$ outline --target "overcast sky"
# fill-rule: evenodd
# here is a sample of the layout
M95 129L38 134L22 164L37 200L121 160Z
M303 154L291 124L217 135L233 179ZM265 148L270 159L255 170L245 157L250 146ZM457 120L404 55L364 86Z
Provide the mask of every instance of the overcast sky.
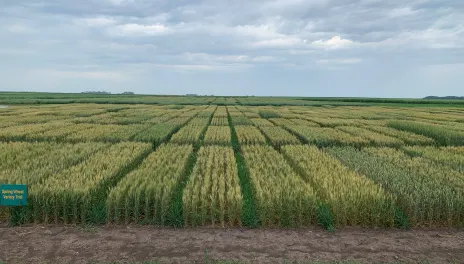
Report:
M75 92L94 90L103 90L115 93L126 91L149 94L186 94L320 96L413 97L432 95L464 95L464 0L320 0L230 1L212 0L208 1L112 0L0 0L0 90L22 91Z

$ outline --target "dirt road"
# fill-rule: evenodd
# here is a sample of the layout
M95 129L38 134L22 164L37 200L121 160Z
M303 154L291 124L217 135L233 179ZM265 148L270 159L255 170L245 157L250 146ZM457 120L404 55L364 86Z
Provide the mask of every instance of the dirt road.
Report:
M415 263L426 260L432 263L464 263L464 230L444 229L424 229L411 231L387 230L345 229L330 233L317 229L294 230L290 229L253 229L212 229L208 228L188 229L174 229L143 227L100 227L93 229L85 229L77 227L49 226L15 228L5 227L0 228L0 260L6 263L87 263L91 261L104 262L124 262L158 260L164 263L184 263L203 262L206 256L211 259L222 260L239 260L251 263L280 263L284 260L324 261L339 260L355 260L368 263L401 261Z

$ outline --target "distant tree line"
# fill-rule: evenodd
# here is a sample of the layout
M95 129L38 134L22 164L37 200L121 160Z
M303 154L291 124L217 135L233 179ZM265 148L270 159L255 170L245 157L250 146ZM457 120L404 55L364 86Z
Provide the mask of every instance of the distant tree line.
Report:
M111 92L101 91L84 91L86 92L82 92L82 94L111 94ZM135 93L130 91L126 91L120 94L124 95L134 95Z
M111 94L110 92L102 91L86 91L81 93L85 94Z
M428 96L423 99L438 99L455 100L464 100L464 96L446 96L442 97L436 96Z

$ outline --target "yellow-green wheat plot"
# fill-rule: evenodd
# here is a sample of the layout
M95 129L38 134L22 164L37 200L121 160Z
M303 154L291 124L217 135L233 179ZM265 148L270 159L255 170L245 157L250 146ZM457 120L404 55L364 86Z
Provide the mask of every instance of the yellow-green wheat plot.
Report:
M330 128L326 128L303 126L293 126L289 128L290 130L304 138L307 142L321 146L347 145L354 146L364 146L368 144L368 141L358 136L354 136L350 134L336 129Z
M397 146L395 147L401 146L405 143L404 142L397 138L388 136L375 132L363 128L355 127L347 127L344 126L336 128L351 134L355 136L359 136L371 142L371 144L378 146Z
M55 174L88 158L94 153L99 150L109 146L102 143L84 143L72 144L52 143L22 143L17 142L6 145L6 150L9 155L2 157L0 156L3 166L0 167L0 183L11 184L27 184L31 187L41 183L49 177L54 177ZM16 146L20 146L24 151L32 151L34 158L30 158L29 153L22 153L14 154ZM15 165L10 167L8 164ZM26 144L29 146L24 146Z
M18 167L21 162L27 162L39 156L43 156L53 150L53 148L57 145L44 143L37 143L33 144L26 142L10 142L6 143L0 143L0 171L12 170Z
M46 141L64 141L64 140L66 136L76 132L84 130L93 128L95 126L92 124L63 124L63 126L55 129L42 131L34 133L28 134L25 136L26 140L31 141L37 140Z
M442 147L438 148L434 147L427 147L411 146L409 147L405 147L406 151L415 155L418 155L433 161L442 165L447 166L456 170L464 174L464 147Z
M315 127L319 127L319 124L312 122L309 121L305 119L295 118L291 118L293 119L289 119L295 124L298 125L311 126Z
M393 226L394 222L394 206L393 197L376 184L371 180L353 171L342 165L340 161L324 153L314 146L302 145L297 146L284 146L282 150L284 154L297 169L303 177L313 188L319 198L326 202L331 209L335 217L335 220L338 226Z
M167 144L159 147L155 152L150 154L137 169L132 172L125 177L110 191L107 201L107 207L108 221L117 223L140 222L159 224L168 224L170 204L176 188L185 173L189 158L192 154L194 148L190 145L177 145Z
M195 126L207 126L209 122L209 118L207 117L196 117L189 121L188 125Z
M262 126L273 126L275 125L266 119L262 118L251 118L250 120L252 121L254 125L259 127Z
M447 226L451 225L464 226L464 174L449 168L435 164L431 164L428 160L421 157L409 157L403 152L395 149L387 148L368 148L366 151L390 162L396 166L401 168L407 171L428 185L428 196L426 200L422 200L421 203L427 206L427 210L422 213L417 213L413 215L414 219L419 219L427 225L432 226L438 226L443 225Z
M183 212L186 225L192 225L219 224L223 226L227 225L229 226L241 223L240 218L242 207L242 199L234 154L232 147L214 146L207 146L201 148L198 154L198 158L188 183L183 194Z
M216 115L212 118L211 122L211 126L228 126L229 124L227 116L216 116Z
M231 136L230 127L228 126L209 126L207 130L205 135L204 142L206 144L211 144L226 145L231 143Z
M144 130L148 129L151 125L146 124L144 125L95 125L92 127L84 130L78 131L66 137L66 139L72 142L82 142L95 141L112 142L116 142L128 140Z
M264 136L256 127L250 126L236 126L235 129L238 139L239 143L242 144L246 145L251 144L265 144L266 140Z
M283 118L269 118L271 119L267 119L271 122L279 126L291 126L295 125L295 123L289 119Z
M261 127L260 129L262 130L264 134L268 137L272 144L276 146L280 146L290 144L298 144L301 142L296 137L284 129L280 127Z
M39 124L31 124L12 126L7 127L0 130L0 140L18 140L25 139L26 136L30 134L37 133L54 129L64 126L69 125L69 124L58 121L54 122Z
M30 187L30 201L33 205L33 215L36 220L43 217L43 221L47 222L51 221L78 222L86 222L89 217L99 217L91 215L93 204L98 203L99 195L104 195L105 189L107 185L113 178L125 173L131 163L139 159L146 153L151 150L152 144L127 142L113 145L110 148L100 151L90 158L85 160L81 163L64 170L52 177L48 177L42 184Z
M439 168L433 168L421 159L411 158L397 150L389 148L372 148L362 151L357 150L353 148L340 147L338 148L328 149L330 153L341 160L345 164L354 170L365 175L394 195L398 205L407 216L411 226L463 226L464 214L463 194L459 178L451 178L458 176L454 172L443 170L447 173L442 173ZM454 182L447 182L447 178L453 181Z
M393 137L396 137L402 140L407 144L412 145L430 145L434 143L434 140L425 136L416 134L387 127L381 126L376 126L368 125L370 126L366 126L366 128L371 130L377 132Z
M201 136L205 128L205 126L196 126L189 125L182 127L179 131L172 136L171 141L172 143L187 144L192 144L199 143L200 139Z
M333 118L327 117L322 118L318 117L308 117L304 119L306 119L312 122L317 123L323 126L329 127L344 126L357 126L361 124L358 121L350 119Z
M310 225L314 220L314 213L316 206L316 198L314 190L297 175L285 160L284 157L270 146L264 146L255 145L251 146L242 146L245 161L249 171L250 180L257 205L257 213L263 226L295 226Z

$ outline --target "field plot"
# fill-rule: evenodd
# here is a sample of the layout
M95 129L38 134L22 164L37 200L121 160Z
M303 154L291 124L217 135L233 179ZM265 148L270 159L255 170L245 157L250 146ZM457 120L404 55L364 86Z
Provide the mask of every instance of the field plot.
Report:
M464 173L464 147L443 147L439 148L431 147L426 147L412 146L410 147L406 147L404 150L414 156L421 156L428 159L440 164L454 169L460 172Z
M284 129L280 127L262 127L259 129L261 129L265 136L269 138L270 141L273 145L278 147L283 145L292 144L299 144L300 142L297 137L294 136Z
M151 126L146 124L144 125L95 125L92 127L84 130L78 131L67 136L66 139L72 142L80 142L97 141L112 142L127 141L138 134L150 127Z
M419 122L392 121L388 125L390 127L405 131L411 132L429 137L434 139L441 145L464 145L464 131L457 130L451 129L447 126L439 125L433 125L429 123Z
M286 162L283 156L269 146L243 146L245 160L250 173L250 180L257 203L257 214L263 226L295 226L310 225L315 222L314 216L317 202L314 190L300 178ZM266 174L266 177L261 176Z
M216 116L216 115L212 118L211 123L211 125L214 126L228 126L229 124L229 122L227 116Z
M13 106L0 109L0 184L28 184L28 207L0 208L0 222L7 221L11 224L40 223L144 224L161 226L270 227L304 227L317 225L329 229L351 226L366 227L464 227L464 109L457 107L404 107L396 105L373 106L327 105L323 100L310 101L305 99L209 97L190 98L168 96L151 98L155 104L136 104L133 98L115 97L115 104L99 104L99 98L88 98L92 104L46 104Z
M186 225L194 225L217 224L230 226L241 223L240 218L242 207L242 198L239 184L236 164L233 151L231 147L214 146L207 146L200 149L198 153L198 158L190 178L183 193L183 210Z
M253 125L253 123L248 117L242 116L232 116L231 114L231 119L233 124L236 125Z
M338 160L322 152L313 146L283 146L283 153L297 169L303 177L313 188L319 198L326 202L333 212L335 219L335 223L339 226L393 226L394 222L394 208L393 197L376 184L371 180L350 170L346 167Z
M106 197L107 186L113 181L121 177L127 173L138 159L142 159L151 149L151 144L126 142L114 145L97 153L93 156L76 165L62 171L52 177L48 177L42 184L31 186L30 191L30 202L32 209L32 217L34 221L55 222L85 222L89 221L96 222L101 221L105 219L104 211L98 211L101 200L97 200Z
M238 140L240 144L265 144L266 140L263 134L256 128L252 126L239 126L234 128L237 134Z
M150 126L146 129L134 135L132 139L135 141L147 142L151 142L155 144L159 144L162 142L166 141L169 136L177 130L180 126L168 124L155 124L157 125Z
M9 141L14 140L12 141L25 140L27 136L36 133L40 133L51 130L68 126L70 124L57 121L53 122L37 124L15 125L0 129L0 140Z
M324 147L331 146L341 145L360 146L364 146L368 144L368 141L358 136L354 136L350 134L337 129L329 128L325 128L302 126L293 126L288 128L299 136L303 138L303 140L309 143Z
M339 159L345 164L351 168L365 175L394 195L398 204L412 226L463 226L463 204L464 200L461 183L462 178L456 178L454 182L444 183L446 174L436 178L437 174L428 174L428 170L438 172L430 167L420 168L420 166L424 164L421 159L417 161L391 149L384 149L377 153L374 148L369 151L361 151L351 148L335 148L328 151ZM398 156L405 159L404 161L398 160ZM386 152L393 155L390 158ZM401 163L406 166L402 167Z
M266 119L260 118L252 118L250 119L254 125L259 127L260 126L273 126L275 125Z
M206 126L198 126L188 125L183 127L171 137L171 142L181 144L198 144L200 140L200 138L204 131Z
M172 201L180 183L186 172L189 159L193 151L192 145L169 145L161 145L158 150L149 155L137 169L133 171L120 181L117 186L112 189L108 195L107 204L108 221L115 223L125 223L134 222L138 223L165 224L175 221L171 207Z
M390 136L399 138L407 144L410 145L430 145L434 144L434 140L430 138L420 135L409 132L398 130L392 128L379 126L367 126L366 128L370 130Z
M49 177L87 158L92 154L101 149L108 147L108 145L101 143L94 143L90 144L86 143L71 144L53 143L29 143L16 142L12 143L0 143L0 148L4 154L0 157L1 161L0 170L0 183L7 184L27 184L33 187L34 186L41 183Z
M214 145L214 144L221 145L226 145L231 143L231 138L230 127L228 126L210 126L207 130L205 135L204 142L205 144Z
M349 127L341 126L343 127L338 127L336 128L340 130L346 132L355 136L358 136L363 138L369 141L372 145L379 146L393 146L397 147L401 146L405 143L404 142L397 138L388 136L375 132L363 128L355 127Z

